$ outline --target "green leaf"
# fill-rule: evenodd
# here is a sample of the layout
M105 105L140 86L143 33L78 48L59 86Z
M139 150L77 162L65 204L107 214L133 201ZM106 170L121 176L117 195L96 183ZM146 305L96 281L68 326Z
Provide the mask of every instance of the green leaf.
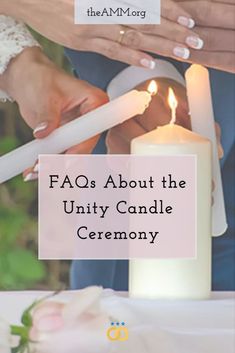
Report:
M21 319L21 323L25 325L25 326L30 328L31 326L32 328L33 321L31 313L32 309L40 302L38 301L34 301L33 304L28 307L23 313Z
M21 318L21 320L22 324L23 324L27 327L32 327L33 321L31 313L29 310L26 310L23 314Z
M20 336L22 339L22 336L25 340L28 336L28 328L27 328L23 326L12 325L11 328L11 334L14 335Z
M44 278L46 273L45 270L44 264L35 257L37 256L27 250L21 249L14 249L14 250L8 253L7 256L8 263L9 269L7 270L16 275L20 280L21 278L27 281L33 281L33 282L41 280Z
M18 209L11 209L0 208L0 216L2 220L1 223L0 227L1 233L1 247L4 251L3 246L5 242L9 245L13 242L14 244L16 238L20 233L28 221L28 215Z
M6 137L0 140L0 153L3 154L7 153L12 150L16 148L18 145L18 140L14 137Z

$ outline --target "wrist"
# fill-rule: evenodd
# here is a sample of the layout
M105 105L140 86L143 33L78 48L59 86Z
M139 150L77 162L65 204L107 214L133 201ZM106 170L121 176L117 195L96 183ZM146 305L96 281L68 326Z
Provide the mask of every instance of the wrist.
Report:
M12 17L19 18L20 9L21 5L21 0L10 0L12 1L6 0L1 0L0 3L0 13L3 15L10 16Z
M19 85L23 85L26 78L27 78L32 67L35 63L47 65L53 65L48 58L43 54L42 50L38 47L33 47L25 49L10 62L6 70L0 77L0 89L4 91L11 97L17 100L17 92L19 89Z
M0 0L0 14L12 17L25 23L28 24L27 21L31 17L34 12L34 10L33 6L35 5L32 0Z

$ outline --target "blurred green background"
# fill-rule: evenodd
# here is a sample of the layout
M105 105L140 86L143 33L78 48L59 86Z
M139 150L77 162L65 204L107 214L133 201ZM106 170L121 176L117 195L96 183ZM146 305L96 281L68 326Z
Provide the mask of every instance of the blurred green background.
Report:
M37 182L25 183L21 175L0 186L0 290L19 290L34 289L45 290L43 289L55 290L67 288L69 284L69 269L70 263L66 261L38 261L37 255ZM24 122L15 103L0 103L0 156L27 142L32 140L32 131ZM64 55L63 48L45 39L34 33L37 38L43 47L47 55L56 63L67 71L71 71L69 63Z

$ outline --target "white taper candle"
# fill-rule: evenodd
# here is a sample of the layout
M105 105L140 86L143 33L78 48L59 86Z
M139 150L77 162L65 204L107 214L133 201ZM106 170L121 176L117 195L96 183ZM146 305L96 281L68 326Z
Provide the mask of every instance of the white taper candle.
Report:
M143 113L148 106L151 100L151 94L147 92L134 90L104 105L93 111L88 113L57 129L49 136L41 140L35 140L7 154L0 158L0 184L19 174L34 164L40 154L54 154L61 153L74 145L84 142L90 138L99 134L129 119L136 115Z
M186 71L186 78L187 92L191 117L192 129L195 132L211 140L213 148L213 179L215 184L215 188L213 194L214 201L212 209L212 232L213 236L219 236L226 232L227 226L225 207L221 174L220 165L218 156L217 139L216 140L215 123L213 109L209 76L208 70L203 66L194 64Z

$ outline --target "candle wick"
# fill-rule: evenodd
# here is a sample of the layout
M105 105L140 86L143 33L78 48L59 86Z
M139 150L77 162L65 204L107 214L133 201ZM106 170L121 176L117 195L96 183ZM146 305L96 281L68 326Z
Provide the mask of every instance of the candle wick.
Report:
M170 123L170 125L174 125L176 121L176 108L173 108L172 111L172 117Z

